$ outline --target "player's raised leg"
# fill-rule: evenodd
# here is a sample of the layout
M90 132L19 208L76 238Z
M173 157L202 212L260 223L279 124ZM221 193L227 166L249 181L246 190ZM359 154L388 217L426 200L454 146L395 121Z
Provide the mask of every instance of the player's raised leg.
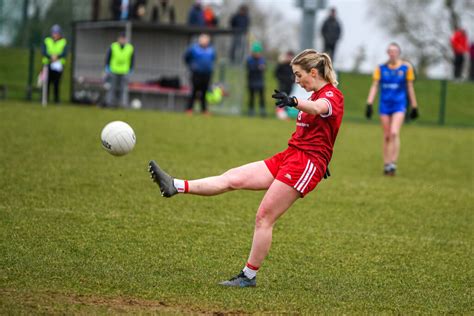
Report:
M159 186L163 196L170 197L178 193L187 193L205 196L210 196L220 194L228 191L241 189L254 190L263 190L269 188L274 179L272 175L263 161L254 162L235 168L231 169L220 175L190 181L186 180L174 179L163 171L154 161L151 161L149 170L153 179Z
M219 194L229 191L242 189L251 190L264 190L269 188L274 179L272 175L263 161L257 161L238 167L231 169L220 175L201 179L188 181L189 187L188 193L207 196Z
M224 286L241 287L251 287L256 286L256 274L263 261L267 255L271 247L273 226L279 217L284 214L293 203L300 197L300 193L290 186L278 180L275 179L266 193L257 211L252 247L250 253L248 261L241 273L227 281L219 283Z

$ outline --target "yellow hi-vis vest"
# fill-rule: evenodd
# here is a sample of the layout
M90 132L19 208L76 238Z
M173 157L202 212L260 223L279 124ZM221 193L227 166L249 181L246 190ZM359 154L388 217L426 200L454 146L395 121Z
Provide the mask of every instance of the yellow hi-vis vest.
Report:
M58 56L62 54L67 43L66 39L62 38L56 41L50 37L46 37L48 38L45 38L44 43L46 47L46 51L49 56L55 55ZM42 59L44 65L50 64L50 59L46 57L43 57L43 61ZM61 63L64 65L65 63L65 58L60 58Z
M128 74L130 70L132 57L134 49L132 45L128 43L123 46L123 49L118 42L114 42L111 46L110 71L114 74L123 75Z

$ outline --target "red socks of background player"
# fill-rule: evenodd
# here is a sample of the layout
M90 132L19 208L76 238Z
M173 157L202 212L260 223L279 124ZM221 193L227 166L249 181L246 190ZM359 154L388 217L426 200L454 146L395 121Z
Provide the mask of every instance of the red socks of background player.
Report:
M174 185L178 192L179 193L186 193L189 191L189 187L188 182L187 180L174 179Z
M251 279L255 278L257 273L259 269L259 267L254 266L247 262L247 263L243 270L244 274L247 278Z

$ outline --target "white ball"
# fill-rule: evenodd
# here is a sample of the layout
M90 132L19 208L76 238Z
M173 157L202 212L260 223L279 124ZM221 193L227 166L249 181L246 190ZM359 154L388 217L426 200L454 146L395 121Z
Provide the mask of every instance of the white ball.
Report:
M131 102L131 107L134 109L140 109L142 106L142 104L140 100L138 99L133 99Z
M136 142L136 138L135 134L133 130L127 123L120 121L114 121L107 124L103 129L101 133L101 137L102 147L108 152L113 155L117 156L121 156L126 154L130 152L134 147Z

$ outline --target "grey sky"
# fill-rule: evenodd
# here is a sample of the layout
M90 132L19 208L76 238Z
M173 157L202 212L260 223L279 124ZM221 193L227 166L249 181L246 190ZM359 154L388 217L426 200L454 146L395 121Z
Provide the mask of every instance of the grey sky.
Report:
M372 72L376 65L385 61L387 57L385 51L386 47L390 42L400 40L388 34L377 25L375 20L370 16L369 7L370 0L328 0L328 7L336 7L338 15L343 27L343 34L336 50L335 63L335 67L341 70L351 70L354 64L354 57L362 46L365 48L366 58L361 67L362 72ZM281 10L287 18L298 23L301 19L301 10L295 6L296 0L280 0L276 1L266 0L255 0L262 8ZM328 14L328 10L319 10L317 16L316 37L316 49L322 49L322 39L319 31L321 27L322 22ZM442 77L451 72L451 65L447 64L442 64L429 70L429 75L436 77ZM472 34L473 23L471 18L469 21L464 21L465 26L468 30L468 34Z
M343 28L343 32L342 37L336 50L335 62L336 68L343 70L351 70L354 64L354 57L362 46L366 52L366 59L360 69L365 72L371 72L376 65L382 62L386 59L385 50L386 45L394 39L385 34L376 24L374 20L369 17L367 0L328 0L328 7L336 7L338 16ZM272 7L283 11L288 18L296 22L301 21L301 9L295 7L295 0L278 0L278 6L275 6L276 1L266 0L255 0L263 7ZM316 49L322 49L322 39L319 31L322 23L329 11L327 10L319 10L316 19Z

